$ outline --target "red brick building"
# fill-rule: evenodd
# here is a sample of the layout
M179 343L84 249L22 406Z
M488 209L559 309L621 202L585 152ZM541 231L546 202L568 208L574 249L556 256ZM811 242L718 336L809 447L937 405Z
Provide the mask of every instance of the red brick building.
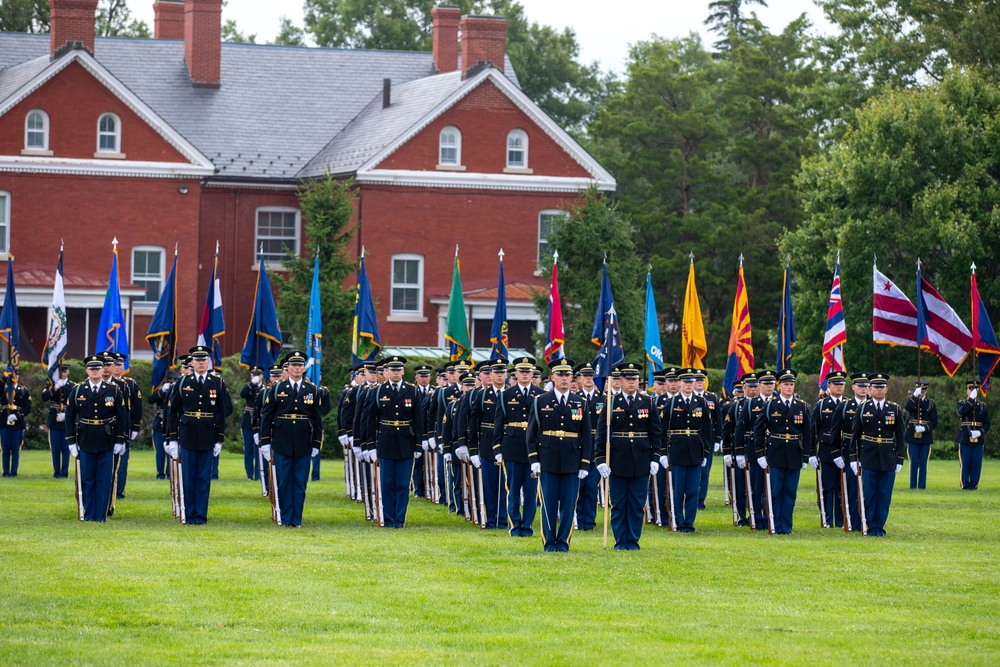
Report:
M481 345L496 298L497 252L503 247L512 347L530 347L530 331L543 326L529 299L531 286L545 288L536 273L547 225L588 185L613 190L615 179L522 93L504 51L506 21L493 17L460 16L457 7L435 8L433 53L328 49L221 43L221 0L156 1L155 40L94 39L95 0L51 0L51 35L0 33L0 253L14 252L25 359L44 347L45 321L60 238L66 241L65 270L72 357L92 349L111 260L111 239L117 237L124 302L135 356L149 354L143 336L177 247L181 347L193 344L218 242L225 321L224 353L240 350L251 313L258 247L263 243L270 270L279 270L285 247L304 253L303 225L294 192L299 182L329 172L357 183L355 253L364 248L384 345L441 345L455 245L459 246L475 345ZM327 331L346 331L347 323L327 322Z

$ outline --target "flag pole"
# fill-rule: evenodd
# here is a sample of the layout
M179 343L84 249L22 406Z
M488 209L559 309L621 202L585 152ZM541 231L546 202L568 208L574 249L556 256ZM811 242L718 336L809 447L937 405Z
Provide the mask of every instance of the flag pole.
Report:
M605 455L605 465L610 465L611 441L611 421L612 411L611 400L612 396L611 391L611 380L610 376L606 380L605 387L606 438ZM604 503L603 548L605 551L607 547L609 522L611 505L610 498L610 476L603 480L605 484Z
M921 381L921 369L922 347L918 331L917 350L918 351L917 358L917 380ZM918 276L920 276L922 263L919 257L916 260ZM919 279L917 287L919 296L921 287ZM921 299L918 303L922 303Z
M872 343L873 361L873 366L872 371L877 373L877 343L873 339ZM877 255L873 255L873 268L877 268ZM873 294L876 287L874 283L874 270L873 273ZM873 302L873 312L874 310L874 300Z
M978 360L978 351L975 342L972 347L973 359L973 371L977 380L980 376ZM972 305L973 317L975 318L974 322L978 322L978 315L976 312L977 305L973 300ZM976 266L974 260L971 265L971 273L973 277L975 276ZM975 331L974 336L979 337L979 332L978 327L974 327Z

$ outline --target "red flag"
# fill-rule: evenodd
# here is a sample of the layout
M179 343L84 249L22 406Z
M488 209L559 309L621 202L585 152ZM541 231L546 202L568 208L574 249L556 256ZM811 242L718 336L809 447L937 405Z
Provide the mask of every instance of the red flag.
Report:
M545 361L550 363L554 360L566 357L563 350L564 338L564 332L560 298L558 290L557 270L558 251L554 254L550 290L548 324L544 354Z
M917 347L917 311L913 304L899 288L873 265L874 282L873 317L873 342L878 343L911 347Z

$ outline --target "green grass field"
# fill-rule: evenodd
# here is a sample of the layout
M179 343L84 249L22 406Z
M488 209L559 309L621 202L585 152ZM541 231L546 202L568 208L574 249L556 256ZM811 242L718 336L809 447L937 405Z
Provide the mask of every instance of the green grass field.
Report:
M152 451L135 452L126 498L107 525L76 522L72 480L53 480L48 452L24 451L19 478L0 482L0 664L276 664L658 664L926 664L995 665L1000 659L1000 462L987 462L979 492L959 491L957 462L931 461L929 489L910 492L905 468L897 484L885 540L819 528L812 475L803 474L793 536L781 538L734 528L722 499L721 462L717 458L707 510L698 514L696 535L682 535L646 527L639 552L603 551L600 532L575 533L570 554L543 554L540 538L514 539L501 532L481 531L422 501L412 500L405 531L381 530L363 521L363 508L343 497L342 463L324 460L324 480L309 485L302 530L276 528L258 486L243 478L241 457L223 454L222 480L214 483L208 526L181 526L171 517L167 482L154 480Z

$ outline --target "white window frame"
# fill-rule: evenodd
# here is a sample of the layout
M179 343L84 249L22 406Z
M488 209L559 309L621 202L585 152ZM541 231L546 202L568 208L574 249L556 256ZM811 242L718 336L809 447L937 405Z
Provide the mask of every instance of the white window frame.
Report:
M547 247L550 245L549 239L542 237L542 226L543 217L548 216L556 216L567 217L567 211L556 208L539 210L537 224L537 241L536 250L538 263L541 264L542 256L542 242L544 241Z
M255 269L260 257L261 240L271 240L280 239L287 240L286 237L269 236L261 237L259 226L259 218L261 213L293 213L295 217L294 251L296 256L301 256L301 211L293 207L271 206L264 206L255 208L254 221L254 265ZM279 259L266 258L269 268L273 265L277 268L282 268L287 257L283 256Z
M505 160L507 169L529 169L528 152L529 145L527 133L521 129L514 129L507 134ZM513 147L513 150L520 150L524 156L521 164L511 163L510 155L512 148L511 144L513 139L520 139L522 142L522 147Z
M391 256L390 273L390 314L394 316L423 318L424 287L424 255L409 253L402 253ZM417 261L417 284L395 283L395 263L397 261ZM417 310L402 310L396 309L393 297L393 292L396 288L417 290Z
M25 126L24 149L28 151L49 151L49 118L47 112L41 109L32 109L25 115ZM42 134L43 141L41 146L33 146L29 145L29 135L40 131ZM41 130L29 128L29 121L34 114L39 114L42 119L42 126Z
M455 126L450 125L443 128L439 134L438 161L438 166L443 168L458 167L462 166L462 132ZM454 148L455 152L455 160L446 162L443 156L443 151L447 148ZM456 139L454 146L446 146L444 142L445 133L453 133Z
M121 154L122 150L121 136L122 132L122 125L120 117L116 114L112 112L105 112L99 116L97 124L97 153L102 154L109 154L116 155ZM111 133L102 130L101 125L103 120L109 117L115 121L115 131ZM101 147L101 139L105 136L113 136L115 140L115 145L114 149L104 148Z
M136 265L135 258L137 252L158 252L160 255L160 264L159 279L160 287L157 301L146 301L144 296L132 300L136 306L151 305L155 305L162 294L165 283L166 248L161 246L149 245L140 245L132 247L131 264L131 281L133 285L137 285L136 280L150 280L148 271L143 277L136 276Z
M8 191L0 190L0 197L3 201L0 204L0 212L3 216L3 232L0 236L4 245L0 250L0 258L6 259L10 246L10 229L11 193Z

